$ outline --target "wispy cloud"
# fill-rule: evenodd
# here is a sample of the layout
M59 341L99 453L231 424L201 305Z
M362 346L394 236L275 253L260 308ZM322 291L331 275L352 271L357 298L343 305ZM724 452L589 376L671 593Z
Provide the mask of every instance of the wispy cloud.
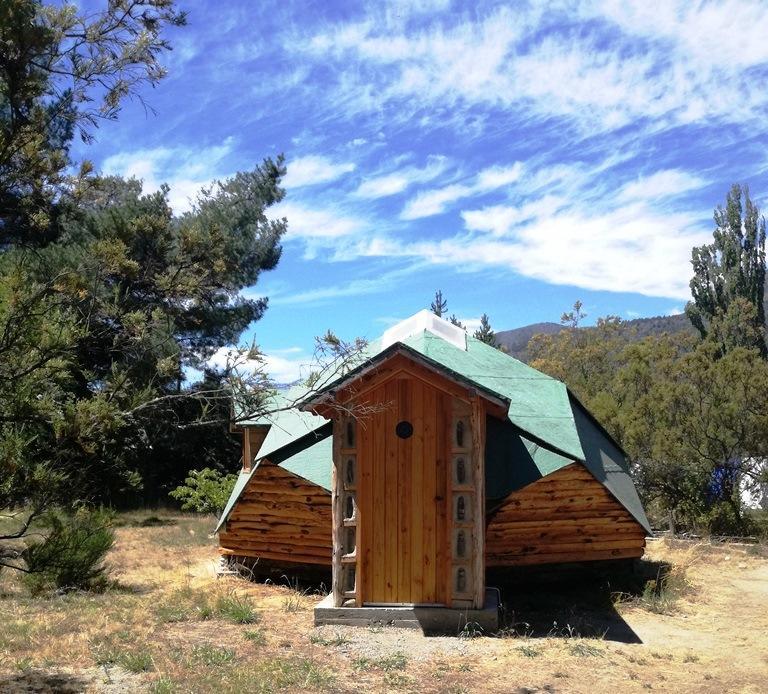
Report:
M346 215L338 210L309 205L304 203L284 201L270 209L269 213L272 218L286 218L288 222L288 239L295 239L302 238L306 240L321 239L335 239L353 234L362 231L367 227L368 223L365 219Z
M618 191L617 198L619 202L634 201L643 201L647 202L671 197L680 196L690 191L699 189L708 184L706 180L689 172L678 170L663 170L637 179L626 184Z
M189 210L195 197L202 187L209 185L216 178L223 178L232 173L226 169L225 162L234 148L234 138L228 138L220 145L199 148L179 146L125 151L111 155L104 160L102 170L104 174L138 178L143 181L144 192L155 192L164 182L170 186L169 202L175 214L179 214Z
M364 179L354 194L360 198L373 199L383 198L401 193L415 184L428 182L433 180L439 176L446 170L448 161L446 157L438 155L430 155L427 159L427 163L423 168L413 167L407 167L382 175L375 175Z
M410 220L436 215L445 211L449 205L463 198L478 196L498 189L516 182L521 176L523 169L522 163L517 162L509 166L493 166L479 172L471 182L451 184L438 189L423 191L407 202L401 214L401 219Z
M338 298L374 294L386 291L392 288L405 276L415 271L416 266L412 265L407 267L381 273L372 278L360 278L336 285L321 287L298 293L279 296L271 300L270 305L281 305L314 304Z
M336 162L327 157L318 155L309 155L288 161L287 166L287 173L282 182L285 187L289 189L331 182L355 170L356 166L354 162Z

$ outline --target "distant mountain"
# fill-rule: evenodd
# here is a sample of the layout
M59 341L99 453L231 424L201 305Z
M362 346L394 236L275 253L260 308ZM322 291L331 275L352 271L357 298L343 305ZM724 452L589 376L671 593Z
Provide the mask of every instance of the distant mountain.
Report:
M535 334L556 334L566 328L562 324L551 322L542 322L496 333L496 338L499 343L504 346L510 355L522 360L527 361L527 344ZM626 329L634 331L635 335L638 340L650 335L659 335L665 333L674 333L686 331L696 333L685 313L676 315L641 318L625 321L623 323ZM584 330L588 330L592 327L585 327Z

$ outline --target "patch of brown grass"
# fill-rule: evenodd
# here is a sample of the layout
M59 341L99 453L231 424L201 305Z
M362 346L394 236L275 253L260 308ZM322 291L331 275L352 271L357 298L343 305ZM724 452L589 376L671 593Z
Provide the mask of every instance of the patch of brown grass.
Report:
M21 673L92 673L98 671L132 679L159 694L177 691L216 692L417 690L427 692L564 690L588 692L641 691L648 687L670 691L757 691L768 675L767 662L746 655L768 644L768 624L759 579L768 576L768 562L759 557L690 543L654 542L649 549L650 559L671 563L671 574L684 587L675 610L663 615L629 607L624 617L646 643L626 644L554 634L544 638L428 638L409 630L350 628L314 629L312 608L320 598L289 586L214 577L215 544L208 536L210 520L179 514L131 514L117 532L117 543L109 558L122 588L97 595L77 593L32 599L9 572L0 577L0 688ZM744 633L752 634L742 657L733 646ZM153 515L161 521L143 522Z

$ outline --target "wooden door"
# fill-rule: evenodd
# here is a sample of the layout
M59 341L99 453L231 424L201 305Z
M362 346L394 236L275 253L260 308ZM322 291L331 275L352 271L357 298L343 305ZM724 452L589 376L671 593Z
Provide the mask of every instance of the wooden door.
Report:
M360 474L358 489L358 575L360 582L360 598L363 604L405 604L446 605L449 601L450 566L448 532L448 481L447 477L448 437L446 422L450 422L451 397L421 380L405 374L400 374L366 393L364 401L379 410L361 422L358 431L358 463Z

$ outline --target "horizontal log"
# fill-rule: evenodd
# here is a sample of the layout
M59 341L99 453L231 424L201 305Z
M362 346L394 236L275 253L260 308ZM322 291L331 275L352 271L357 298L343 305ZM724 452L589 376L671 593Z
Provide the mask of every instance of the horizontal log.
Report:
M522 532L514 532L510 530L486 533L485 538L486 543L497 542L561 542L571 539L575 541L589 539L593 541L604 540L611 538L621 539L634 538L645 539L645 533L635 528L620 531L588 530L578 532L578 527L571 530L562 530L555 532L543 531L539 533L533 533L527 529Z
M325 509L329 514L331 509L331 504L330 499L324 500L320 500L314 499L308 502L305 497L287 497L283 498L265 497L252 497L248 498L244 498L238 502L238 506L249 506L271 510L302 509Z
M624 514L615 505L601 504L590 504L578 505L572 504L559 506L541 506L523 507L516 509L516 513L506 513L502 516L494 516L493 520L504 522L520 520L539 521L545 522L551 519L580 519L594 517L603 517L603 514L613 514L617 518Z
M262 546L266 544L284 545L309 546L316 545L322 547L326 546L329 542L328 538L316 538L297 535L294 539L286 536L279 537L274 537L270 535L261 535L245 531L242 532L234 532L220 533L220 544L224 544L228 541L233 539L242 543L254 543Z
M548 489L542 489L532 488L524 492L516 493L507 498L506 504L516 500L529 499L568 498L599 498L604 499L613 498L604 487L589 486L578 489L561 489L557 487L553 487Z
M327 509L316 509L311 507L299 508L273 508L267 509L256 506L238 506L232 511L231 520L250 519L258 520L260 518L287 518L299 521L314 521L318 523L325 522L326 518L330 522L331 515Z
M591 542L585 538L584 540L571 542L530 544L514 543L505 544L501 543L487 544L486 551L491 554L515 556L531 554L548 554L561 552L622 549L644 547L645 539L633 539L606 541L595 541Z
M299 532L302 534L324 534L330 536L331 530L329 523L298 522L300 521L292 522L283 518L276 518L268 516L261 516L261 517L250 519L233 519L228 522L228 528L238 528L259 529L278 532L288 531Z
M310 564L330 567L331 562L330 553L327 559L313 556L304 556L293 554L289 556L279 553L246 549L234 549L220 548L220 554L230 556L242 556L252 558L260 558L266 560L280 562L286 562L289 564Z
M332 550L330 544L327 546L316 546L299 543L295 544L268 542L270 543L263 543L237 537L233 538L226 538L221 542L220 547L234 550L241 549L246 549L270 552L277 554L293 555L298 554L309 556L326 557L330 560Z
M547 554L519 556L487 555L486 560L486 567L518 566L554 563L565 563L642 557L643 552L642 548L623 549L583 552L568 552Z
M238 537L246 540L250 539L256 542L282 542L316 544L321 544L323 545L331 543L331 534L318 535L309 533L305 534L283 530L278 532L261 528L248 528L236 527L227 529L227 533L229 537Z
M515 496L522 495L526 493L548 493L554 491L582 492L589 493L597 491L599 492L605 489L600 483L593 479L591 481L583 480L557 480L548 478L544 478L536 482L512 493L510 496Z
M581 509L555 515L545 510L543 516L545 520L557 520L568 521L587 518L602 519L631 518L627 511L620 507L614 507L607 510ZM539 523L542 521L542 514L529 511L513 510L506 510L503 512L498 512L489 516L488 523L511 521L523 521Z
M614 515L608 516L589 516L575 520L568 518L551 518L544 521L537 519L530 519L526 517L516 518L511 518L504 516L494 516L487 524L487 530L511 527L522 529L536 530L579 527L605 527L609 528L618 527L622 528L629 527L641 528L637 521L626 512L618 512Z
M262 480L254 477L247 485L244 491L245 494L251 494L257 492L272 492L277 489L284 490L285 493L289 494L293 493L305 495L312 495L320 497L325 496L330 496L330 493L326 491L321 487L305 483L298 483L294 480L286 479Z

